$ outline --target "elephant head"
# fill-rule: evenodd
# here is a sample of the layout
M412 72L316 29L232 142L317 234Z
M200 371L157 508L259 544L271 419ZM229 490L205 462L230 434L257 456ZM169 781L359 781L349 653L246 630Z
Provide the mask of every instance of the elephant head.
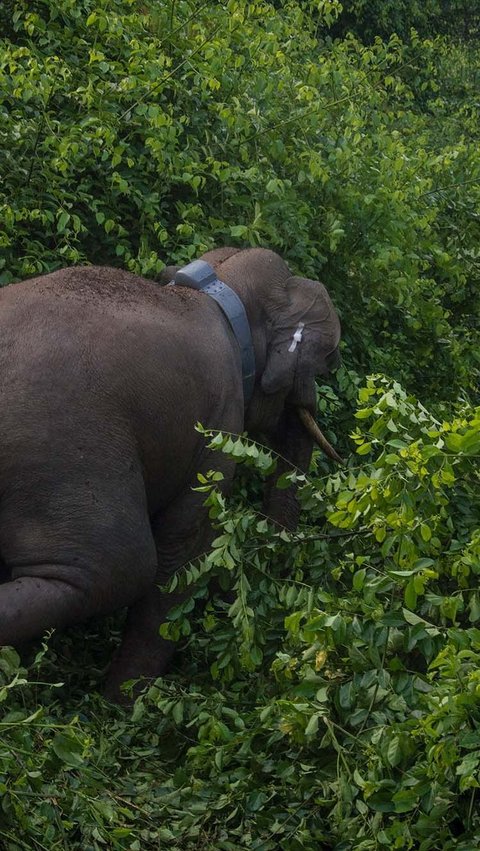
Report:
M256 380L254 392L245 414L245 428L252 434L265 434L281 458L278 475L290 464L303 470L308 469L314 440L332 458L340 463L340 459L315 422L316 396L315 377L326 375L337 362L340 336L340 322L326 289L320 282L293 275L284 261L273 251L260 248L247 249L221 248L206 253L202 258L214 268L218 277L236 292L243 302L250 323L256 358ZM267 488L265 510L270 516L289 527L295 526L297 509L293 491L278 491L272 481ZM175 267L167 267L163 280L171 280L175 272Z

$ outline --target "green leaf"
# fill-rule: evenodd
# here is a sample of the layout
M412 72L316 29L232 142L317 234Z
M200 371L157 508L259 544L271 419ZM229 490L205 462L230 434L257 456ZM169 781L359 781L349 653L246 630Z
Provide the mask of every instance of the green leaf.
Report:
M392 784L370 795L367 800L367 803L370 808L376 812L392 813L396 811L396 807L393 801L394 786Z
M471 623L475 623L480 620L480 595L477 593L473 593L470 597L468 606L469 610L469 620Z
M424 570L431 567L435 564L435 560L430 558L421 558L416 560L413 568L417 571Z
M417 593L415 589L413 578L408 582L405 588L404 595L405 605L410 609L414 609L417 603Z
M67 225L70 220L70 214L63 210L58 218L57 225L57 233L63 233L65 230Z
M75 735L64 732L58 732L55 736L52 742L52 748L59 759L68 766L76 768L80 767L84 763L83 747Z
M248 228L243 225L237 225L235 226L231 226L229 230L230 230L230 235L234 237L241 237L239 238L245 237L248 233Z
M432 533L430 528L427 524L423 523L422 523L420 528L421 534L422 539L426 542L430 541L432 536Z
M369 442L365 442L356 447L356 453L363 456L367 454L371 451L373 443Z
M366 568L355 571L353 578L353 588L357 591L361 591L364 585L366 574Z
M319 720L322 716L321 713L314 713L310 718L307 725L305 729L305 737L311 737L317 734L319 725Z
M402 813L410 812L418 806L418 794L415 789L407 790L409 789L401 789L393 794L392 800L395 806L395 812Z
M373 408L365 408L358 410L355 414L355 418L358 419L365 419L371 416L373 412Z
M387 751L387 757L388 761L392 767L396 767L402 760L402 746L400 738L397 736L393 736L389 743Z
M398 455L392 453L388 453L384 458L385 463L389 465L396 465L399 461L400 460Z

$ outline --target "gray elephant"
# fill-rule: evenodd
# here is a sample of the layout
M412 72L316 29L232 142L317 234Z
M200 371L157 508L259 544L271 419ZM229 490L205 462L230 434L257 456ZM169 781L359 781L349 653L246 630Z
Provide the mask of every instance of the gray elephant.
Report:
M158 589L176 569L208 548L211 535L202 494L193 490L199 473L220 468L227 488L234 473L233 463L219 452L213 458L195 424L235 433L266 434L285 461L306 469L315 438L332 457L338 457L315 424L315 375L325 375L338 352L340 330L338 318L323 284L292 275L284 261L270 250L224 248L203 256L247 316L243 329L251 336L250 355L254 370L246 390L243 356L234 325L213 297L187 285L162 286L117 269L77 266L7 287L0 291L0 375L2 398L0 425L0 606L0 645L17 645L55 629L128 606L123 641L110 670L107 693L116 696L124 679L157 676L166 670L173 648L157 631L174 599ZM265 508L273 519L290 527L295 525L297 508L293 492L268 487Z

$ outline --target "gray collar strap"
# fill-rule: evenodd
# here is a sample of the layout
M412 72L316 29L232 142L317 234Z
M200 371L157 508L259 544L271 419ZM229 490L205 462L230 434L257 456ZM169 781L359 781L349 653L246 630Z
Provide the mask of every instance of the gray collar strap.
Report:
M241 351L244 400L245 407L247 406L252 396L255 381L255 358L251 333L246 311L240 298L232 289L218 279L214 270L206 261L196 260L177 271L172 284L180 286L186 286L204 292L216 301L228 320Z

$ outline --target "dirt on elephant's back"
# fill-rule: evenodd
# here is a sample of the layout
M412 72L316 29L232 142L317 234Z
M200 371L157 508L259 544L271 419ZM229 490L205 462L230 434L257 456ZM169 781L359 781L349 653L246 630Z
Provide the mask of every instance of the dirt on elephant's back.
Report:
M119 306L137 307L148 302L153 306L158 307L174 299L178 311L178 305L182 304L189 308L199 295L193 290L183 287L164 286L120 269L109 267L81 266L62 269L39 278L32 279L25 283L34 288L37 295L46 294L60 298L73 299L103 305L107 302Z
M177 305L181 304L185 305L185 308L190 308L192 304L198 300L199 295L197 291L183 286L168 286L162 287L162 292L168 299L175 299Z

